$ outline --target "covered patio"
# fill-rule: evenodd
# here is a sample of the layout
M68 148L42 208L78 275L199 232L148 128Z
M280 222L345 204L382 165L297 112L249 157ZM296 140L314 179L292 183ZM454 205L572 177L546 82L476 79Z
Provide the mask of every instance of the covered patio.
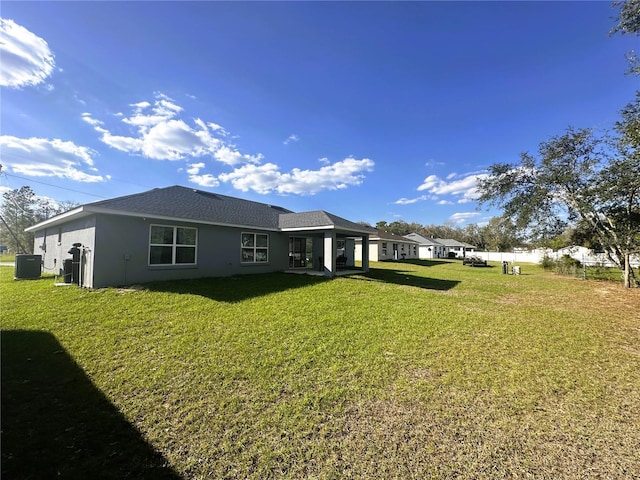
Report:
M304 273L332 277L365 272L369 271L369 260L368 255L362 258L361 264L358 268L355 263L355 244L356 238L368 247L369 235L376 231L372 228L349 221L323 211L315 211L295 214L283 214L280 218L280 227L282 231L289 233L289 268L285 271L293 273Z

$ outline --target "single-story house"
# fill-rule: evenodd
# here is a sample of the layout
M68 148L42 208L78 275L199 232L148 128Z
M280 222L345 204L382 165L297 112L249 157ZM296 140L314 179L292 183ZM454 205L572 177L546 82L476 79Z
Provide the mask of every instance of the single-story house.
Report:
M476 247L470 244L452 239L443 239L437 238L436 241L445 246L447 252L447 256L452 252L454 253L456 258L461 258L465 257L469 253L474 253Z
M368 253L368 237L375 230L323 211L296 213L284 208L180 186L172 186L87 204L29 227L27 231L34 232L34 253L42 255L44 270L58 274L68 271L66 266L73 262L74 282L84 287L95 288L157 281L295 270L322 272L329 277L335 276L340 268L344 269L355 266L355 238L365 245ZM364 255L360 269L366 272L369 267L368 255Z
M451 239L444 239L428 238L416 233L410 233L404 237L414 241L419 245L418 250L420 259L448 258L450 252L453 252L457 258L463 258L467 253L471 253L475 251L475 247L469 244Z
M375 261L413 259L418 259L418 243L413 240L380 229L376 229L369 237L369 261ZM362 241L356 238L355 245L355 256L358 261L362 258Z

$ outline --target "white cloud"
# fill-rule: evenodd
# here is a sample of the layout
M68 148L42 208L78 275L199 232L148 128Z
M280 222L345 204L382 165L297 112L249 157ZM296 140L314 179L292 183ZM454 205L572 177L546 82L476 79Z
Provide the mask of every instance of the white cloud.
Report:
M20 138L12 136L0 136L0 150L3 164L14 172L25 175L37 177L51 177L66 178L81 182L100 182L106 180L110 177L96 174L93 157L97 153L86 147L76 145L72 142L58 139L30 138Z
M189 174L193 175L197 175L200 171L201 169L205 167L205 163L196 163L194 164L190 164L188 169L186 170Z
M295 168L289 173L282 173L277 165L270 163L262 165L245 165L229 173L222 174L218 177L220 181L231 182L234 187L242 191L252 190L263 194L274 192L285 194L315 194L321 191L343 189L349 186L361 184L364 177L364 173L373 169L375 163L369 159L361 159L347 158L336 163L324 166L317 170L303 170Z
M416 190L429 193L413 198L401 198L393 203L400 205L407 205L416 203L422 201L431 200L436 201L440 205L452 205L455 203L462 204L474 201L478 198L477 185L478 180L487 176L487 174L481 173L469 173L464 176L461 176L455 173L447 174L445 181L436 175L430 175L425 178L423 182ZM439 197L445 195L459 197L455 202L450 199L442 199Z
M261 155L253 156L240 154L226 145L218 136L226 136L227 132L218 124L205 122L196 117L191 125L177 116L183 112L183 108L175 103L172 99L161 93L156 93L153 102L141 101L130 105L133 111L130 115L119 114L121 122L134 129L135 134L130 136L114 134L111 129L105 128L105 121L94 118L92 114L87 112L82 114L83 120L94 127L95 131L101 134L101 141L113 148L128 153L156 160L181 160L208 156L231 165L243 162L252 162L261 160ZM227 148L220 153L222 147Z
M449 195L462 196L465 201L472 201L478 198L477 185L478 179L486 178L487 174L472 173L460 178L456 175L451 175L447 176L447 180L443 180L435 175L429 175L417 189L419 191L426 191L435 195Z
M431 159L425 162L425 167L429 168L433 168L438 166L442 166L446 164L443 162L435 161Z
M259 164L263 158L262 154L253 155L241 154L240 152L229 146L222 146L214 152L214 156L217 160L228 165L232 166L244 163Z
M16 23L12 20L0 18L0 55L2 59L0 63L0 85L13 88L18 88L37 85L44 82L51 74L55 66L54 56L50 50L46 41Z
M82 113L82 120L89 124L90 125L95 127L103 125L103 122L99 120L92 118L90 113L86 112Z
M291 134L283 143L285 145L287 145L292 142L297 142L299 141L299 137L295 134Z
M402 198L394 202L394 204L401 205L407 205L416 203L422 201L427 200L428 197L425 195L423 195L418 197L410 199L406 198Z
M200 174L200 171L205 167L205 163L200 162L198 163L189 164L186 171L189 175L189 181L200 186L205 187L217 187L220 183L214 175L210 174Z
M461 213L456 213L452 215L451 214L450 220L454 222L455 223L461 224L479 215L479 213L477 212L459 212Z
M201 175L197 174L189 174L189 181L193 183L202 187L206 187L211 188L219 186L221 184L218 180L214 175L210 174L205 174Z
M365 173L373 169L373 160L348 158L332 164L325 158L320 159L323 166L316 170L294 168L288 173L281 172L280 167L273 163L261 164L264 158L261 153L247 154L238 150L237 146L227 140L234 138L222 126L212 122L206 122L199 118L188 121L183 118L183 109L170 98L160 93L155 93L154 101L141 101L130 105L132 112L128 115L116 115L119 119L118 126L130 132L117 132L112 128L106 126L104 119L98 119L88 112L82 113L82 119L100 134L102 142L120 151L156 160L186 161L188 166L185 171L192 183L207 187L217 186L222 182L228 182L241 191L254 191L264 194L272 192L283 194L314 194L321 191L341 189L362 183ZM203 172L207 164L203 161L207 158L233 168L233 171L216 175ZM298 141L297 135L293 134L286 141Z
M232 172L219 175L219 180L226 182L231 182L236 189L246 192L252 190L262 194L267 194L277 189L282 175L279 171L279 167L271 162L263 165L247 165L237 168Z
M210 129L223 136L228 136L228 133L226 129L225 129L220 125L216 123L212 122L208 122L207 125ZM201 122L201 120L197 118L196 122L199 121Z
M206 154L208 148L214 148L220 142L211 138L209 143L199 132L191 129L184 121L172 119L155 124L145 132L142 143L142 152L145 157L160 160L180 160L186 157L198 157Z

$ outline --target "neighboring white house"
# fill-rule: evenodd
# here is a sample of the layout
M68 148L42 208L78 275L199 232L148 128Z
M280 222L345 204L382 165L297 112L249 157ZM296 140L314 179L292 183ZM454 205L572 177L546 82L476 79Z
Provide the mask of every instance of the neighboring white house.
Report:
M453 252L456 258L462 258L468 254L475 252L476 247L467 243L458 241L453 239L444 239L436 238L435 240L441 244L446 247L447 256Z
M469 244L451 239L438 239L425 237L416 233L410 233L404 237L419 243L419 258L422 259L448 258L450 252L454 253L456 258L462 258L468 253L475 252L475 247Z
M369 257L370 261L398 260L409 259L419 259L418 243L405 237L377 229L375 233L370 234L369 239ZM362 260L362 239L356 239L355 244L355 256L356 260Z

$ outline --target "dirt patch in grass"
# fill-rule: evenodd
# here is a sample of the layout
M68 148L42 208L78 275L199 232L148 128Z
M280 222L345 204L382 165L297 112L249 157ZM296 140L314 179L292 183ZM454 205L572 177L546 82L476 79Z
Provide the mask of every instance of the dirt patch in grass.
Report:
M616 479L637 478L640 472L636 449L639 436L631 420L625 423L603 418L578 417L569 423L562 416L563 407L551 409L541 405L536 410L517 415L510 414L505 405L478 398L471 398L459 392L444 391L436 396L437 401L430 404L389 400L375 400L353 407L348 413L343 432L341 462L343 471L356 478L452 478L471 479L526 478L546 479L603 478Z
M588 293L589 298L586 306L619 318L624 318L628 315L640 321L640 288L625 289L617 285L613 285L609 282L593 282L593 286Z

